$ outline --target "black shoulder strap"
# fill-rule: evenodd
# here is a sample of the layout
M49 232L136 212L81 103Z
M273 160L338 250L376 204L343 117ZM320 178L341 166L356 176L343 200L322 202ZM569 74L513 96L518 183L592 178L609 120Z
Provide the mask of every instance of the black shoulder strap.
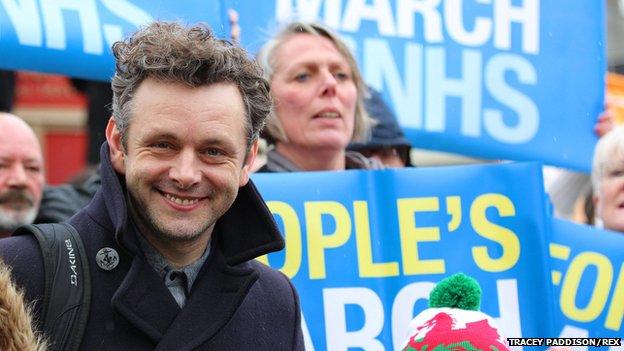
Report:
M91 282L86 251L79 235L73 226L67 223L49 224L28 225L20 227L13 235L33 234L39 242L44 263L45 283L44 299L42 320L45 333L51 345L51 350L78 350L85 330L89 312L91 293Z

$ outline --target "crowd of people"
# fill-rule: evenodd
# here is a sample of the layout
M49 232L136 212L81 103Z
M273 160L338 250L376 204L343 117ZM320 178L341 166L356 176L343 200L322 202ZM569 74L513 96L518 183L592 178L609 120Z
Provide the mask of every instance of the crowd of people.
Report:
M17 116L0 112L0 237L7 237L23 224L69 221L83 241L87 256L99 259L89 267L92 284L90 311L81 338L73 343L83 349L216 349L303 350L298 296L291 282L281 273L256 262L254 258L283 248L283 241L272 216L249 178L262 136L270 146L260 172L326 171L411 166L410 144L380 93L366 86L352 53L338 36L320 24L292 22L263 46L254 62L243 49L215 37L207 27L155 22L113 46L117 69L112 80L112 115L103 133L106 140L101 147L98 170L81 183L44 188L44 164L41 147L32 129ZM624 128L611 128L596 146L592 177L595 218L607 229L624 232L624 218L619 212L624 206ZM33 310L21 308L19 313L35 315L34 329L42 332L46 308L44 258L34 236L20 235L0 240L0 257L13 270L13 278ZM44 349L47 343L29 329L30 320L25 323L9 329L24 331L30 349ZM0 335L0 349L22 349L11 342L15 335ZM0 285L4 279L0 268Z

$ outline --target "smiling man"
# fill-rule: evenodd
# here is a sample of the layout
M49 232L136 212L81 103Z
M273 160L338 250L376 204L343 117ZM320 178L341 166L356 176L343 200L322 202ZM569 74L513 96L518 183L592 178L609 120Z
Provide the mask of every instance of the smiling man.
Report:
M21 225L32 223L36 216L41 200L44 181L42 151L38 140L32 129L20 118L11 114L0 112L0 238L8 236Z
M113 46L117 69L113 81L113 113L106 130L107 141L101 149L102 186L91 203L69 221L77 230L83 240L89 261L92 285L90 312L80 350L303 350L299 304L294 287L284 275L253 260L258 256L283 248L284 244L271 214L249 179L250 167L257 153L259 133L271 108L269 89L260 70L243 50L215 38L207 27L185 28L177 24L157 22L140 30L130 38ZM26 289L27 297L35 302L35 313L41 317L43 285L42 259L36 242L28 235L0 241L0 250L5 260L15 266L14 277Z

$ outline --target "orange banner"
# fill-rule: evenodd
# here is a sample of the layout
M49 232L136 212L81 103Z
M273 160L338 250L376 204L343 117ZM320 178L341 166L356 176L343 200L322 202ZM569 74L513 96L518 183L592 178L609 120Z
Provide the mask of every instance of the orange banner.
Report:
M607 73L606 82L606 88L605 99L606 107L612 112L614 117L614 121L619 124L624 123L624 75L612 73Z

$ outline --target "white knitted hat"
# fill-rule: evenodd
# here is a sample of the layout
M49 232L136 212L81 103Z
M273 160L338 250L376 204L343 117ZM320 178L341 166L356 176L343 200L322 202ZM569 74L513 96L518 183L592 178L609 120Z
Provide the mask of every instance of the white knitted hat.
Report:
M509 351L509 348L501 336L491 317L479 311L481 298L481 290L476 280L461 273L458 273L439 282L430 294L429 308L417 315L410 323L408 329L409 337L404 343L403 351L444 351L448 350L459 351Z

